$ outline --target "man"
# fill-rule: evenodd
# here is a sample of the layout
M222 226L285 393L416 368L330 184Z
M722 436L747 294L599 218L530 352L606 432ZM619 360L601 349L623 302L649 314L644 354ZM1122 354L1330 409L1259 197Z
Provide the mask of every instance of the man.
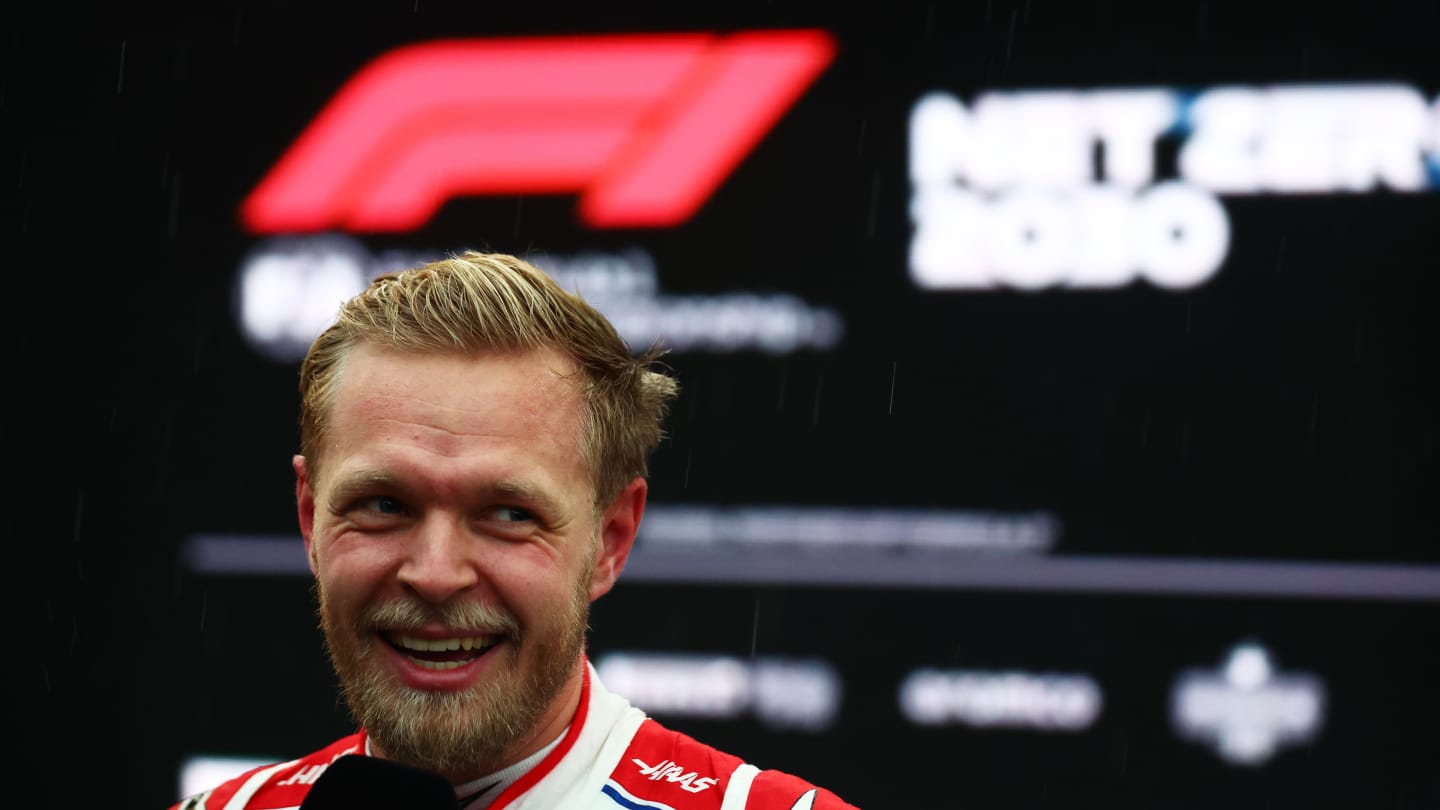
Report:
M645 510L647 459L662 438L661 421L678 390L674 378L653 369L657 351L635 356L603 315L536 268L512 255L468 253L381 278L342 306L336 322L315 341L300 368L301 446L293 461L299 517L326 645L359 731L305 757L253 770L175 805L174 810L297 808L321 788L332 762L354 756L332 774L332 785L358 765L386 762L444 776L462 808L691 809L854 808L832 793L784 772L758 768L661 725L602 686L584 653L589 604L612 589L624 566Z

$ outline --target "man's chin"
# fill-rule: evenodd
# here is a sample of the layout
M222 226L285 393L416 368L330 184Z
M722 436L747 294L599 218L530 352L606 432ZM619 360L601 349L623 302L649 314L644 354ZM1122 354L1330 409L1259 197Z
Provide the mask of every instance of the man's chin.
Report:
M456 692L440 692L415 689L393 681L382 684L373 681L357 690L351 701L353 711L377 747L389 758L414 766L451 774L477 771L476 776L502 767L514 747L532 730L553 696L538 694L506 679L486 683Z

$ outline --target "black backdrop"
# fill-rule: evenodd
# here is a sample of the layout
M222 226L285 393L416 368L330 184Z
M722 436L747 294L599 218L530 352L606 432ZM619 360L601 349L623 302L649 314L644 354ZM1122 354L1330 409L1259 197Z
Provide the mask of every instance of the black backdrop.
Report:
M13 575L26 583L17 715L36 720L15 734L47 796L92 791L130 807L173 801L179 763L192 753L292 756L345 732L301 576L231 575L187 569L181 549L197 536L284 537L293 532L294 366L263 357L239 335L234 318L236 270L260 239L239 227L237 206L324 103L358 68L389 48L439 37L822 28L836 37L837 57L691 219L673 228L592 229L577 221L573 195L455 199L413 233L359 235L371 250L646 251L667 294L780 291L844 314L845 338L834 350L672 354L684 391L653 469L655 503L1051 512L1064 528L1051 557L1407 564L1435 579L1436 398L1430 392L1440 201L1434 193L1227 198L1233 233L1226 264L1206 285L1180 293L1143 284L1092 292L921 292L907 278L906 116L921 93L1025 89L1395 81L1440 94L1433 44L1440 5L1417 3L1328 9L1299 4L973 2L864 4L849 10L612 11L595 4L500 8L424 1L385 5L237 3L186 12L126 5L11 9L3 96L8 182L7 455L16 461L11 548L25 549ZM596 606L592 651L673 650L740 656L818 656L836 665L846 689L838 724L825 733L775 732L752 720L666 719L758 763L803 773L862 806L1429 807L1440 805L1435 591L1342 598L1042 588L767 581L684 582L660 576L627 582ZM1329 699L1323 733L1257 767L1232 766L1172 730L1166 694L1178 670L1215 665L1242 639L1263 639L1280 665L1322 676ZM1081 733L911 727L895 710L896 683L915 667L1089 673L1106 692L1101 717Z

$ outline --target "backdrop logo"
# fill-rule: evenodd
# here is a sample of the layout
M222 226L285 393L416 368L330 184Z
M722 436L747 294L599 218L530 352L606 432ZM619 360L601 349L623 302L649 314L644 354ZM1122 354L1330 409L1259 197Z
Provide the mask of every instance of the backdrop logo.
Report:
M1171 718L1173 727L1182 737L1211 746L1228 763L1250 767L1263 764L1285 747L1310 742L1317 736L1324 721L1325 689L1323 682L1310 672L1278 672L1268 648L1251 640L1234 646L1220 670L1188 669L1176 680L1171 692Z
M834 57L835 42L822 30L711 33L441 41L403 47L378 57L343 86L241 205L243 226L255 233L294 233L335 229L353 232L399 232L419 228L451 198L468 195L579 193L579 217L592 227L666 227L683 222L695 212Z
M914 226L909 258L911 280L924 289L1092 289L1125 287L1140 278L1168 290L1192 288L1210 279L1226 261L1232 228L1220 196L1275 194L1354 194L1440 191L1440 97L1431 104L1414 86L1387 82L1259 86L1224 85L1197 91L1161 88L1120 88L984 92L967 104L946 92L927 92L911 109L909 167L912 190L909 213Z

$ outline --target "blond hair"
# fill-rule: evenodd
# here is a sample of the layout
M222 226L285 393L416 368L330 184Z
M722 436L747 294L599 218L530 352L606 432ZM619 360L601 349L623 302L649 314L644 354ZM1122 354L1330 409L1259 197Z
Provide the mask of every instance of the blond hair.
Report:
M377 277L368 289L343 303L335 322L314 341L300 367L300 451L315 468L328 426L332 401L348 355L358 344L367 343L407 352L523 352L548 347L572 358L581 370L580 390L584 404L581 450L594 480L597 508L610 503L632 479L648 475L648 457L663 438L662 421L679 388L675 378L653 368L663 351L654 346L636 355L604 315L578 295L564 290L548 274L526 261L508 254L467 251L449 258Z

